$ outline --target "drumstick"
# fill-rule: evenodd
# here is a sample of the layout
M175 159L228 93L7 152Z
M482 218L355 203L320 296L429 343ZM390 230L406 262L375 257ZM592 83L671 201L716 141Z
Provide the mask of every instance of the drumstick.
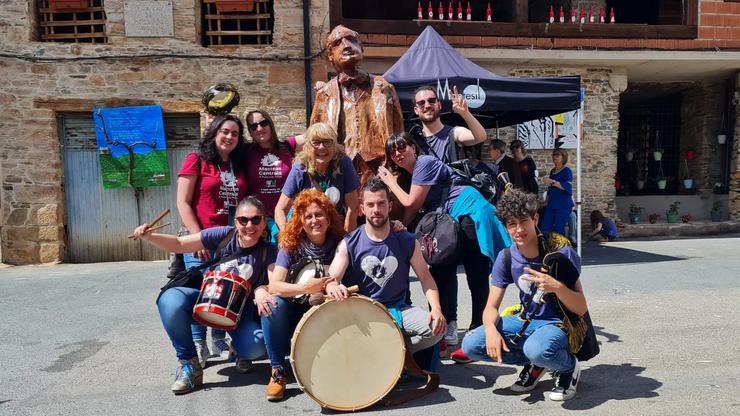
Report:
M359 291L359 287L358 285L354 285L347 288L347 291L351 294L355 293ZM330 295L324 295L324 299L329 299L333 297Z
M150 225L144 233L161 228L164 226L157 226L157 228L153 228L153 226L161 220L167 215L171 212L169 208L167 208L158 215L150 224ZM131 239L135 239L134 234L130 234L127 238ZM166 225L170 225L170 223L166 224Z

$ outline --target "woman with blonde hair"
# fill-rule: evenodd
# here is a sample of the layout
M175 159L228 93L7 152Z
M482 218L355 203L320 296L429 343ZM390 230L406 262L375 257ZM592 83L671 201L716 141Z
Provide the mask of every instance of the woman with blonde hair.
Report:
M548 186L547 193L547 202L541 223L541 231L553 231L564 236L566 235L565 228L574 205L572 184L573 176L571 169L566 166L568 159L568 154L566 150L558 148L553 150L552 155L554 167L550 172L549 176L543 179L543 183Z
M306 258L324 265L327 270L334 256L335 249L345 233L341 219L334 205L324 193L315 189L301 191L293 201L291 218L279 234L279 250L274 271L269 278L269 291L271 295L266 304L258 305L266 347L272 369L271 377L266 389L267 400L276 401L283 399L285 387L284 361L290 346L290 337L299 320L311 305L306 304L287 301L296 296L307 294L321 294L332 277L312 279L302 283L292 283L288 281L289 274L294 274Z
M359 179L350 159L345 155L338 145L336 132L328 123L315 123L308 128L305 137L306 144L303 148L295 157L294 164L288 176L275 209L275 220L280 230L284 230L293 201L301 190L312 189L317 189L324 193L335 206L340 215L344 216L343 224L347 233L356 227L358 200Z

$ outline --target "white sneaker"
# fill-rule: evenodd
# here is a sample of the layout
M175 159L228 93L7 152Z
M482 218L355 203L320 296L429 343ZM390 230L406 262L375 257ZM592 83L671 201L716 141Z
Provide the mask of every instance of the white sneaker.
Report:
M555 386L549 395L550 400L557 401L564 401L572 398L576 395L577 389L577 385L580 380L580 367L576 358L575 367L572 372L566 373L559 372L555 381Z
M210 354L207 344L205 340L194 340L194 342L197 354L198 361L203 369L206 367L207 358L211 355Z
M459 344L458 333L458 327L456 321L450 321L447 325L447 329L445 334L444 339L447 345L450 346Z
M225 338L218 338L216 339L212 339L211 346L211 352L212 356L218 357L225 360L229 359L231 354L231 350L229 345Z

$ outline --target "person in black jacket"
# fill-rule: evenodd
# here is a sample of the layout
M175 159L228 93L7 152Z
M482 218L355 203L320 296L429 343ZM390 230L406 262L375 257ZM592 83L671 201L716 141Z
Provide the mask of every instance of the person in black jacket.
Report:
M523 188L522 180L519 168L516 162L510 156L506 155L506 143L499 139L493 139L490 144L489 153L493 163L497 168L497 174L504 172L508 173L510 181L515 188Z

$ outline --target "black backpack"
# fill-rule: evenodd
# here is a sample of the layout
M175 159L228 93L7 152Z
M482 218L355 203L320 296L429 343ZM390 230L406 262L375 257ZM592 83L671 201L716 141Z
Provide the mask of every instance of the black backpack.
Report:
M443 211L442 206L435 211L428 212L422 216L415 228L416 239L420 243L422 255L429 265L443 265L456 264L459 258L459 241L458 237L460 229L459 223L451 216ZM449 184L444 187L442 197L442 201L446 201L450 188Z

